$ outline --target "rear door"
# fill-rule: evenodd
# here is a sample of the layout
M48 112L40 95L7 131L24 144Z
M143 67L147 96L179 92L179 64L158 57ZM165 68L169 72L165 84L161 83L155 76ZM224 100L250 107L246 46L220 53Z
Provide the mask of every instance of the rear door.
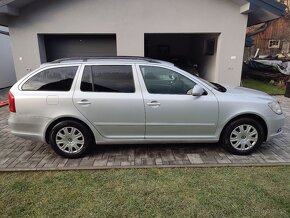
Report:
M142 139L144 138L145 130L145 113L142 95L139 83L137 78L135 65L125 65L127 64L115 65L102 64L104 65L84 65L82 68L83 72L80 76L73 98L74 104L83 115L92 123L102 136L107 138Z

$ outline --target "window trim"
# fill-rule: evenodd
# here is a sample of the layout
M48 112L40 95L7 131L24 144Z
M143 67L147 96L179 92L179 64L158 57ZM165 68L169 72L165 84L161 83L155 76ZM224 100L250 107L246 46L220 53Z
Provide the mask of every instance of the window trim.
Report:
M99 64L95 63L92 63L88 64L83 64L83 68L82 66L81 71L80 78L78 88L80 92L85 93L93 93L114 94L133 94L137 93L136 80L134 70L134 64L125 64L119 63L121 64L114 63L116 64L101 63ZM93 69L92 71L93 66L127 66L131 67L132 71L133 83L134 88L134 92L96 92L94 87L93 80ZM92 91L85 91L81 90L82 79L84 74L85 68L88 66L90 66L90 80L92 87Z
M71 65L65 64L60 64L62 65L45 66L41 68L39 68L27 75L23 80L18 86L18 88L20 91L27 92L59 92L64 93L71 92L73 87L74 87L75 81L77 80L79 71L81 66L80 64L75 64ZM46 70L60 68L64 68L66 67L77 67L76 73L72 82L70 90L66 91L56 91L38 90L23 90L22 88L25 83L33 77L42 72Z
M195 80L194 80L186 75L180 72L175 69L173 69L169 67L161 65L142 64L138 64L137 67L140 72L141 78L142 78L144 87L147 93L147 94L154 95L168 95L185 96L191 96L187 94L181 94L159 93L151 93L149 92L147 87L145 81L141 68L142 66L149 67L154 67L161 68L172 71L186 78L191 81L197 85L201 85ZM203 85L202 86L205 90L207 92Z
M269 40L268 44L268 48L271 49L279 49L281 44L281 40L276 40L272 39L270 40ZM279 44L277 45L272 45L271 47L271 42L276 42Z

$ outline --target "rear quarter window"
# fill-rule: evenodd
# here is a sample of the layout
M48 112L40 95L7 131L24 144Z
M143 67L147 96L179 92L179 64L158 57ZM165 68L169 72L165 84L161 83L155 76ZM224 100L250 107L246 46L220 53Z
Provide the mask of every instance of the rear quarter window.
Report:
M72 67L63 67L53 68L47 69L38 73L32 77L23 84L22 89L24 91L68 91L71 89L72 83L77 71L78 67L79 66L74 66Z

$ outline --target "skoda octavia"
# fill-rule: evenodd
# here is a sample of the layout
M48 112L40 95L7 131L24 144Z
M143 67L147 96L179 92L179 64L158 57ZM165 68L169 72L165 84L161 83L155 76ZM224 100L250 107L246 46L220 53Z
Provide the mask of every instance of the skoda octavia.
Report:
M94 144L155 143L214 143L219 142L227 150L234 154L244 155L249 154L255 150L264 142L282 133L284 118L280 105L273 97L261 92L239 87L231 88L208 82L184 71L167 62L144 58L132 57L100 57L98 58L80 58L62 59L43 65L38 69L23 78L12 87L9 94L10 106L9 125L13 134L22 137L47 142L60 155L70 158L77 158L83 156Z

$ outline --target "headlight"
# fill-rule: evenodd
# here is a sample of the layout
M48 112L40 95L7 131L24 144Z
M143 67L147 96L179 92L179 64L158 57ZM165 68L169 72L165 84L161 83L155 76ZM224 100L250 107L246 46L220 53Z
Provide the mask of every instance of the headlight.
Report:
M272 102L268 104L269 106L272 110L274 112L279 115L281 115L283 113L280 105L278 102Z

